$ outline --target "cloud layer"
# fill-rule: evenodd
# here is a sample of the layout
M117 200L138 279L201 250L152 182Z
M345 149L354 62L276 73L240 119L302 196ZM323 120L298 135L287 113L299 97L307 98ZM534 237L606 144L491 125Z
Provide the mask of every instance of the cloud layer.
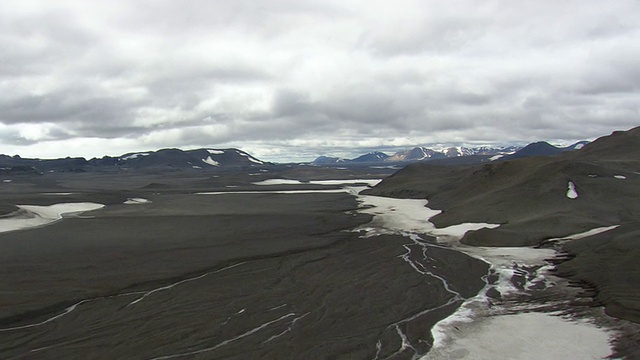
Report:
M7 1L0 3L0 152L42 157L119 155L123 152L171 147L239 147L267 160L308 160L320 154L351 155L366 149L446 143L503 143L539 140L568 141L591 138L638 125L640 97L640 25L640 4L636 1L596 2L572 1L515 2L511 1L320 1L300 0L260 1L195 0L189 1Z

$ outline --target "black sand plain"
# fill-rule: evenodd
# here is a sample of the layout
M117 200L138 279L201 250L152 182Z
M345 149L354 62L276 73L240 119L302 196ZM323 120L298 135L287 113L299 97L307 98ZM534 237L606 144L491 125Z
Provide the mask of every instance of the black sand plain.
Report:
M282 168L278 173L249 174L245 172L210 174L180 172L47 174L14 178L1 189L0 202L4 214L11 214L17 204L44 205L66 202L98 202L107 207L71 217L43 227L0 234L0 359L252 359L358 359L373 358L408 359L427 352L431 342L430 327L455 309L458 304L439 280L416 272L403 258L408 240L399 236L363 237L353 229L370 221L369 215L358 214L355 196L344 193L282 194L278 193L202 195L197 192L283 189L282 186L255 186L250 183L272 177L309 178L340 178L379 177L387 174L333 169ZM485 284L480 278L488 272L486 264L454 251L440 249L437 253L439 274L448 280L451 287L466 297L473 296ZM124 201L132 197L146 198L152 202L125 206ZM304 184L284 188L336 188ZM51 195L56 192L73 193L68 195Z

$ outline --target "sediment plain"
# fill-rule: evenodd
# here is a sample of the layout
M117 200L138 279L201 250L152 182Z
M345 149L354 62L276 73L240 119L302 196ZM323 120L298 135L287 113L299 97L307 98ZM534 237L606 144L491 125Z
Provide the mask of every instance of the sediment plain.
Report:
M280 175L218 174L47 174L37 177L17 177L4 185L0 201L6 219L15 216L15 205L45 205L79 202L104 203L104 208L78 214L70 214L47 226L0 233L0 357L10 359L99 359L138 358L142 359L195 358L217 359L250 358L379 358L408 359L427 352L432 341L430 328L453 311L460 301L449 302L453 297L440 280L418 272L407 263L408 239L395 234L363 238L363 232L354 230L367 224L372 216L358 212L359 203L350 193L236 193L243 191L307 190L311 189L336 190L341 186L312 184L260 186L252 184L268 178L291 176L294 171L296 177L337 178L333 173L318 174L315 170L285 170ZM449 286L468 298L484 287L487 264L451 249L438 249L439 274L449 280ZM342 172L343 177L380 177L384 174Z

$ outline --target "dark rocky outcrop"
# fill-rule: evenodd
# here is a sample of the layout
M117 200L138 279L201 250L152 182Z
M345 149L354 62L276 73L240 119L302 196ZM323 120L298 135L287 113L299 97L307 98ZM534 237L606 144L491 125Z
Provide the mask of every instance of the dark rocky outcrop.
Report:
M614 229L600 234L566 243L563 247L573 258L557 265L557 273L562 276L571 277L594 286L597 290L596 299L605 305L605 311L610 315L640 323L640 292L637 287L640 282L640 268L638 261L640 257L640 222L624 224Z

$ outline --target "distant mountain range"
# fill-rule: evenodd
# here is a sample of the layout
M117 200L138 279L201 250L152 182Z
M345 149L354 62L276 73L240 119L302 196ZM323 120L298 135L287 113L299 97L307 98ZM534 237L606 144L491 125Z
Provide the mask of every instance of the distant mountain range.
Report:
M15 156L0 155L0 174L4 173L21 174L44 172L75 172L144 169L173 170L188 170L217 169L225 167L248 167L270 165L272 164L262 161L243 151L231 148L233 149L197 149L193 150L165 149L155 151L128 153L118 157L107 156L100 158L93 158L89 160L81 157L56 159L32 159Z
M439 150L435 150L427 147L415 147L411 149L400 151L392 155L387 154L379 151L371 152L352 159L346 159L338 157L322 156L315 159L312 164L318 165L360 163L399 162L411 162L441 159L447 159L471 156L476 156L478 161L493 161L499 159L512 159L531 156L541 156L556 155L567 151L579 149L588 143L588 141L582 141L566 147L557 147L546 142L536 142L523 147L514 146L494 147L451 147Z
M201 148L193 150L163 149L155 151L129 153L116 157L106 156L99 158L86 159L82 157L70 157L54 159L23 158L19 156L0 155L0 174L34 174L48 172L122 171L143 169L152 170L214 170L243 167L269 166L275 164L260 160L248 153L234 148L222 149ZM501 147L451 147L441 150L435 150L424 147L417 147L390 155L378 151L365 154L352 159L322 156L314 160L311 165L328 166L339 164L348 165L390 163L407 163L431 160L437 162L460 164L462 159L466 163L475 163L532 156L554 155L584 146L587 142L580 142L565 148L556 147L545 142L536 142L521 148L513 146Z

